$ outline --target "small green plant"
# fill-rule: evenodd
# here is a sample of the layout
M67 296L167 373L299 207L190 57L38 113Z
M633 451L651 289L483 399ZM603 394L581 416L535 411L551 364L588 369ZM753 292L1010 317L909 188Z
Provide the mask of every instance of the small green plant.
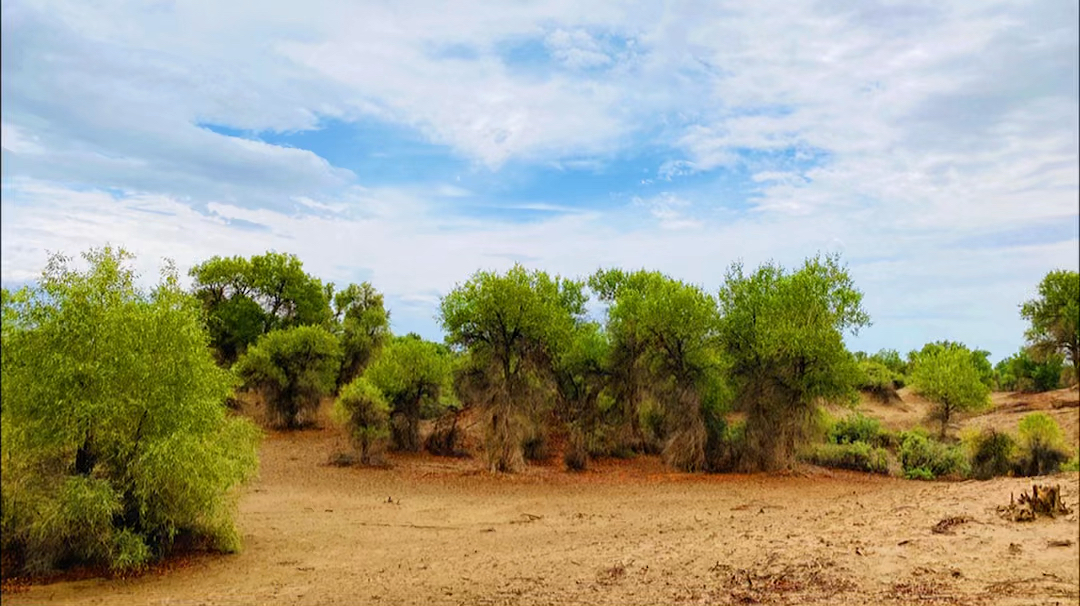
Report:
M1055 473L1069 458L1061 428L1055 420L1046 413L1036 412L1027 415L1021 419L1018 426L1020 453L1016 468L1018 475L1035 476Z
M335 403L333 414L335 421L344 426L356 451L362 465L378 465L384 463L383 457L390 435L389 421L390 413L390 405L378 388L361 376L354 380L343 388Z
M881 428L880 422L876 419L865 416L860 413L856 413L837 421L828 429L828 441L833 444L841 445L861 442L871 445L880 446Z
M998 476L1008 475L1012 467L1012 459L1016 449L1016 442L1007 434L990 429L986 429L980 432L970 433L962 436L962 442L969 455L972 476L977 479L983 480Z
M905 433L902 441L900 451L901 464L904 471L905 477L916 479L932 479L943 476L965 475L968 470L967 460L960 448L952 447L932 439L924 431L917 430Z
M804 457L808 462L825 467L845 469L883 474L889 474L889 466L888 453L885 449L872 446L865 442L857 441L848 443L832 443L820 444L813 448Z
M1077 450L1071 459L1062 465L1060 469L1061 471L1070 472L1075 472L1080 471L1080 449Z

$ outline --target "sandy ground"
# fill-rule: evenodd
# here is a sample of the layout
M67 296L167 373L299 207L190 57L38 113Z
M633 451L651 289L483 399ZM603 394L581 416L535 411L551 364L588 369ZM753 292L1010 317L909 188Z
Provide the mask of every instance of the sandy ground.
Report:
M668 473L655 458L601 463L584 474L568 474L556 465L536 466L517 476L489 475L476 460L419 456L395 458L393 469L338 468L326 464L339 439L331 429L269 434L262 447L262 475L242 496L238 518L246 547L241 554L201 556L167 572L126 579L94 579L42 585L3 595L4 604L499 604L705 604L804 603L1077 604L1080 599L1080 523L1080 474L1070 473L1039 481L1061 484L1071 515L1028 523L1006 522L994 510L1031 484L1031 480L1002 478L984 482L926 483L809 468L804 473L784 475L696 475ZM948 534L933 534L931 526L951 515L971 518Z

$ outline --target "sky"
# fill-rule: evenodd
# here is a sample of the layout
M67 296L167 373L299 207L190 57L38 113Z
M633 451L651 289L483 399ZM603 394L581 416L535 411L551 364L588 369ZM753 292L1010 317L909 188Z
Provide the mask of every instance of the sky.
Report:
M367 280L386 295L394 332L443 338L436 316L439 298L480 269L502 271L516 263L576 278L610 266L657 269L715 293L732 262L753 268L770 260L792 269L817 253L840 253L874 323L848 339L851 349L907 351L944 338L988 350L995 361L1021 348L1025 326L1018 309L1048 271L1080 266L1078 4L1068 1L581 2L577 0L501 2L43 1L4 0L2 14L2 218L0 278L6 287L35 280L51 252L72 255L107 243L128 248L149 285L166 257L183 270L214 255L254 255L270 250L297 254L311 274L340 285Z

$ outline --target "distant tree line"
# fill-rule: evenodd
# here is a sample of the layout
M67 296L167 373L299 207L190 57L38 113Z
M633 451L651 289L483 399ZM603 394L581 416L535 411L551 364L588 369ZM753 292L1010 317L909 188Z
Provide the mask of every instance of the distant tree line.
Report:
M135 568L167 553L181 537L225 551L238 548L230 495L255 472L258 429L229 405L237 388L261 394L272 426L289 431L310 424L324 399L334 398L333 417L344 427L362 464L384 464L386 450L459 454L457 417L467 408L479 413L483 429L482 454L491 470L509 472L549 455L555 434L565 439L564 462L571 471L585 469L594 458L658 454L671 468L688 471L771 470L790 465L824 434L837 437L814 452L819 461L875 471L897 456L910 477L935 477L956 468L957 450L922 433L884 438L862 421L827 422L821 404L855 402L860 388L887 402L900 387L911 386L932 402L943 440L955 414L987 406L989 389L1050 389L1077 377L1077 273L1053 271L1041 282L1038 297L1020 310L1031 323L1028 348L992 367L985 352L942 340L902 357L890 349L871 355L848 352L843 338L870 324L860 293L839 256L815 256L792 270L770 262L751 271L734 263L715 293L656 271L606 268L579 280L516 265L504 272L479 271L442 297L438 312L445 343L392 334L383 295L367 282L338 288L308 274L296 256L274 252L249 257L213 257L191 268L192 289L184 290L171 263L154 290L138 289L125 251L107 248L84 254L89 270L77 271L66 257L54 256L36 285L2 295L3 552L27 571L42 571L74 561L101 562L120 570ZM1062 458L1061 441L1043 420L1030 422L1031 450L1057 454L1011 461L1009 469L1043 469ZM590 318L585 310L591 297L603 307L602 318ZM420 428L422 419L437 420L425 445ZM991 455L1001 442L991 436L980 442Z

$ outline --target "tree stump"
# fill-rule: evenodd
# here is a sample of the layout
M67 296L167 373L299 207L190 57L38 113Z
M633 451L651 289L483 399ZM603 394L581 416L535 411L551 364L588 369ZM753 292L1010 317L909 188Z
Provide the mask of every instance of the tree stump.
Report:
M1070 510L1065 506L1061 499L1060 485L1033 485L1030 494L1023 491L1018 499L1010 498L1010 505L1006 508L999 508L1000 512L1006 517L1014 521L1033 521L1040 515L1053 518L1060 514L1069 514Z

